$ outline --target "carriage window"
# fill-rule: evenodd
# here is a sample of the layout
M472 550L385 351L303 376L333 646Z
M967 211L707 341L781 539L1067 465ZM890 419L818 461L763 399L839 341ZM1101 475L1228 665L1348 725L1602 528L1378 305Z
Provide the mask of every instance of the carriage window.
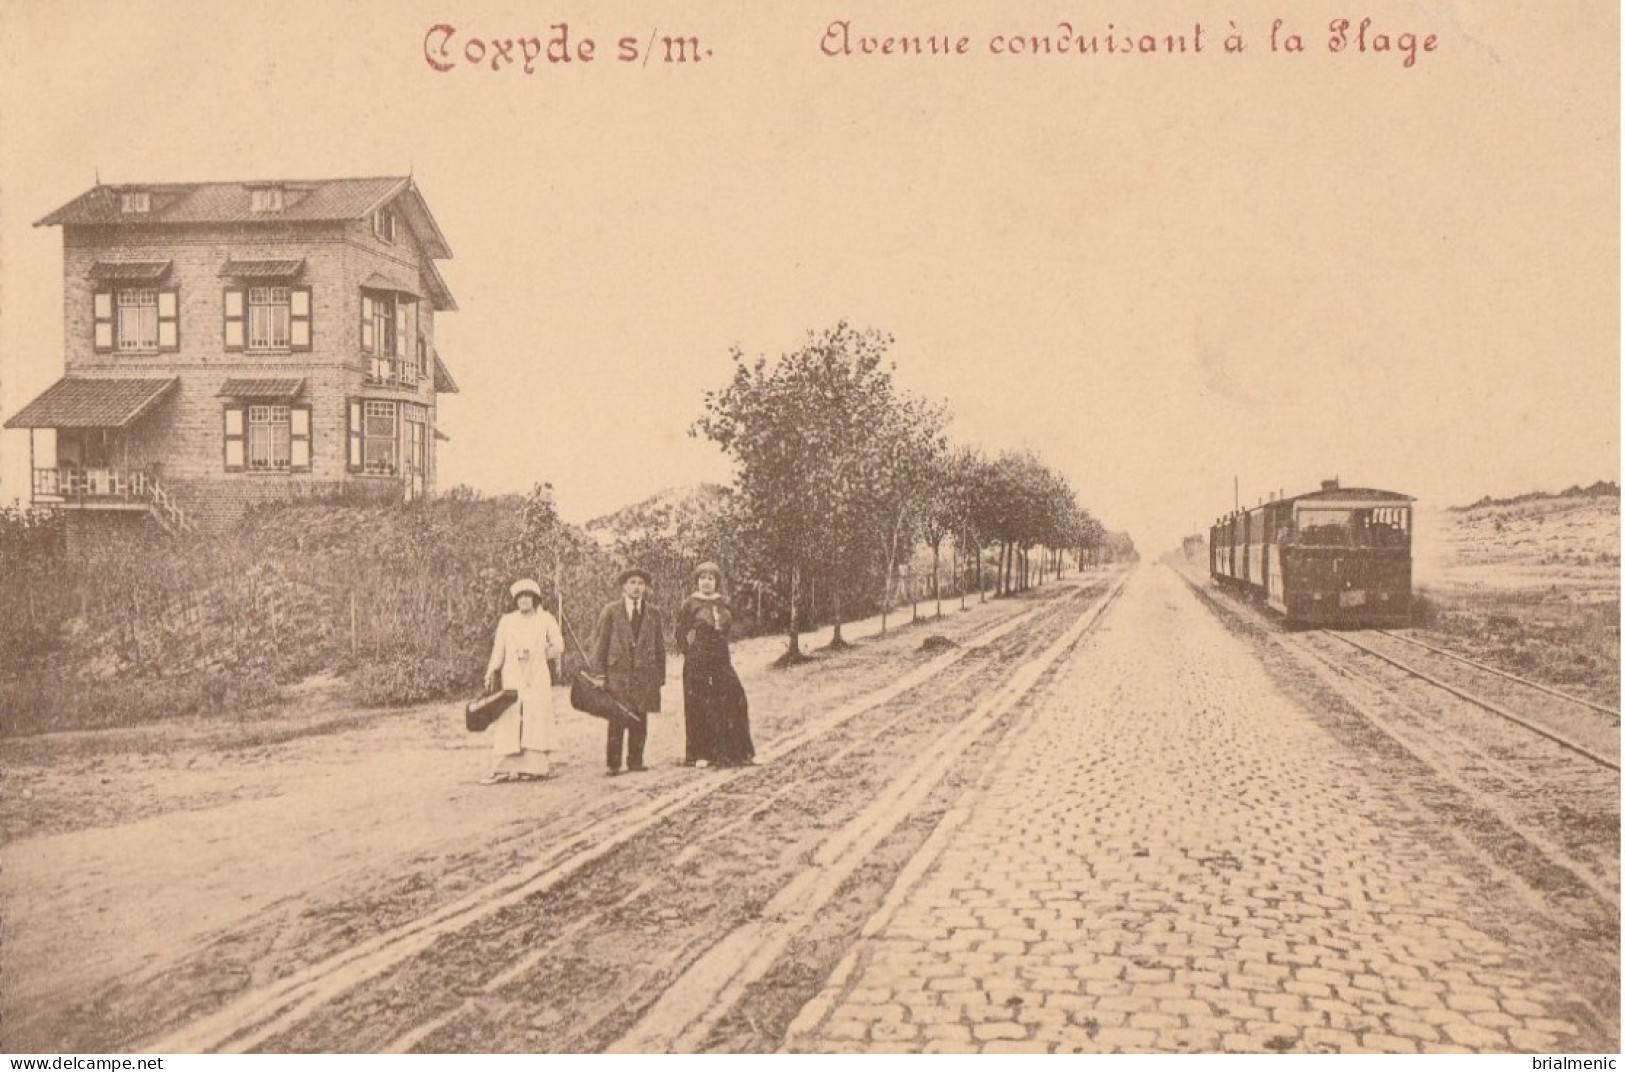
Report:
M1300 508L1297 521L1300 543L1307 546L1391 547L1405 546L1409 538L1409 509L1404 507L1375 507L1344 509L1322 508Z
M1373 546L1403 546L1409 541L1410 510L1405 507L1383 507L1371 510L1370 529Z

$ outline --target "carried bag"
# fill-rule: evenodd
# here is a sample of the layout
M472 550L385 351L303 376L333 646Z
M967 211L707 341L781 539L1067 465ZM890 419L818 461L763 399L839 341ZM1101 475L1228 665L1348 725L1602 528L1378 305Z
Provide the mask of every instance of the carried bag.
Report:
M619 699L609 690L604 682L592 676L587 671L578 671L572 676L570 699L571 706L578 711L619 724L626 728L642 730L645 725L645 719ZM590 664L590 659L569 621L565 619L564 626L584 660Z
M466 727L469 732L482 732L498 719L502 714L518 700L518 692L512 688L494 692L469 702L465 710L465 719Z
M602 684L583 671L579 671L573 675L570 698L571 706L577 710L590 715L619 723L628 728L641 729L645 724L643 717L632 710L618 699Z

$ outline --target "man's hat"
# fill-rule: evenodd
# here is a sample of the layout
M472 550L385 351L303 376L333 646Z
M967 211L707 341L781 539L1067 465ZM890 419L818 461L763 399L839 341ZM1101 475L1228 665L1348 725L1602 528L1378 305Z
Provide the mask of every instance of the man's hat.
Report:
M633 567L622 572L617 579L617 586L623 585L630 579L634 577L640 577L647 584L652 585L652 580L648 571L638 567Z

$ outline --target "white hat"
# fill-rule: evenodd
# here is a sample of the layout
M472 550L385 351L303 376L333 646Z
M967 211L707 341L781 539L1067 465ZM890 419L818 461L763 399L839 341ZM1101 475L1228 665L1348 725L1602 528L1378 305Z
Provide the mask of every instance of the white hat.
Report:
M538 583L534 580L527 578L515 582L510 588L510 596L516 600L520 595L528 592L536 598L537 602L541 603L542 593Z

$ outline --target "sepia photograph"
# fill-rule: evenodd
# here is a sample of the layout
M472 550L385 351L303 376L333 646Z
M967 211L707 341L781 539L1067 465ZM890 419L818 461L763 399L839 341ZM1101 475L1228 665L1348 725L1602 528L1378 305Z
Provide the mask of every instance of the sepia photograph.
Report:
M1119 3L396 0L0 0L0 994L0 1052L126 1056L134 1070L186 1054L663 1054L1512 1055L1563 1070L1620 1050L1620 10L1605 3Z

